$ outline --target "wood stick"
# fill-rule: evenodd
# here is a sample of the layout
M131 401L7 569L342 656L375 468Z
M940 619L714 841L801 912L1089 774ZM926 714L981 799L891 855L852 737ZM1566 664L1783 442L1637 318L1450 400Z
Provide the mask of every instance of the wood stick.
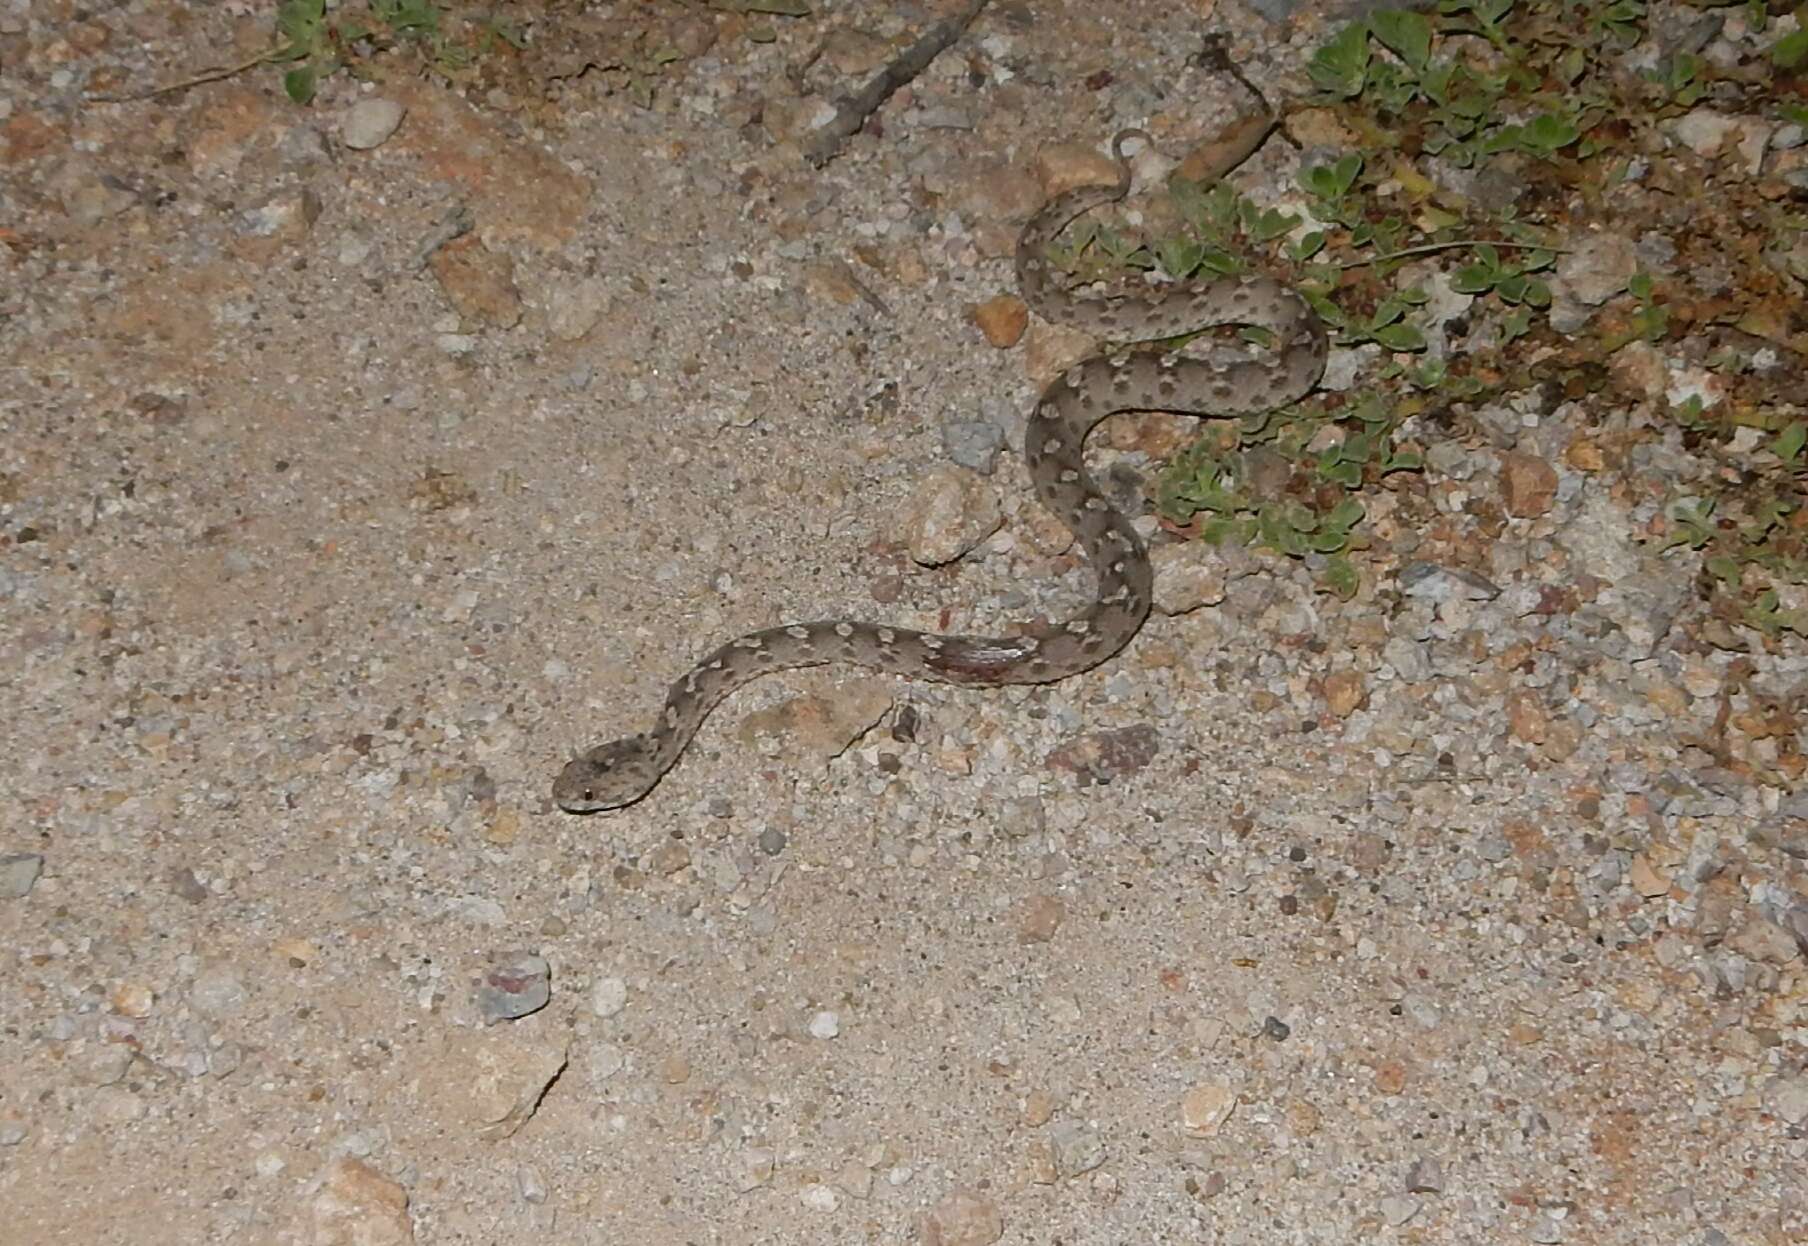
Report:
M918 76L934 58L962 36L991 0L967 0L961 10L937 23L857 92L837 100L835 117L804 144L804 156L814 167L821 168L838 154L846 138L858 132L895 91Z

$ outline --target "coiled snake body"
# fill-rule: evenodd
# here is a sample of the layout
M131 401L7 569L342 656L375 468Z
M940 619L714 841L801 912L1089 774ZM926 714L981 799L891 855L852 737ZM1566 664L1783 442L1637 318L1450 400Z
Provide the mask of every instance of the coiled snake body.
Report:
M1317 384L1328 347L1320 321L1295 291L1269 278L1244 276L1169 288L1138 298L1086 296L1058 284L1046 259L1046 247L1080 212L1124 197L1131 182L1123 142L1141 133L1127 130L1113 140L1120 171L1115 185L1084 187L1054 197L1024 226L1015 251L1016 274L1024 300L1046 318L1072 324L1116 343L1166 339L1221 323L1264 326L1279 342L1271 359L1253 355L1225 364L1151 350L1099 353L1072 367L1047 387L1027 425L1023 452L1038 498L1071 529L1097 576L1096 598L1090 606L1045 635L990 637L942 635L844 619L801 623L755 631L720 646L671 687L657 723L644 733L601 744L569 762L554 782L553 800L568 813L587 813L629 805L647 794L679 757L712 707L736 687L769 671L844 662L909 677L970 685L1036 684L1057 681L1092 668L1119 652L1136 633L1150 610L1153 575L1147 552L1129 520L1108 502L1085 470L1082 447L1089 432L1108 415L1125 410L1166 410L1202 415L1238 415L1265 411L1297 399Z

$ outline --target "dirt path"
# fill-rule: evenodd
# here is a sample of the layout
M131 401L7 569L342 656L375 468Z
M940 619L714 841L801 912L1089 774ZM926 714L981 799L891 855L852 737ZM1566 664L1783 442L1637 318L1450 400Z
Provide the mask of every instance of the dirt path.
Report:
M1549 421L1512 451L1562 470L1538 517L1501 512L1493 539L1382 528L1428 571L1377 576L1347 604L1319 594L1301 566L1195 551L1169 556L1169 604L1119 661L1040 690L962 691L826 671L769 678L728 702L650 800L592 820L554 811L548 784L571 751L639 727L690 660L739 630L838 614L982 631L1084 602L1090 581L1030 504L1012 438L1075 342L1038 324L1012 349L987 344L972 309L1011 290L1010 243L1053 179L1095 172L1113 130L1141 123L1179 157L1248 107L1237 85L1191 60L1210 29L1266 90L1294 89L1324 23L1220 3L1000 2L821 172L796 154L822 104L788 74L827 39L810 81L846 90L922 29L933 5L839 2L797 19L668 5L514 6L531 47L490 43L461 91L385 56L291 103L275 66L137 103L83 102L256 52L270 27L264 6L0 0L0 741L0 1199L8 1242L1007 1242L1799 1242L1808 1079L1804 1077L1803 813L1688 742L1725 696L1728 654L1637 647L1678 574L1631 541L1635 503L1570 469ZM1190 425L1121 420L1094 454L1133 497ZM1431 486L1497 497L1504 451L1470 441ZM1298 154L1274 141L1242 173L1252 194L1291 187ZM1585 568L1597 575L1598 627L1548 606ZM1473 539L1494 594L1439 568ZM910 553L937 536L972 548L936 570ZM1805 674L1788 653L1751 659L1784 688Z

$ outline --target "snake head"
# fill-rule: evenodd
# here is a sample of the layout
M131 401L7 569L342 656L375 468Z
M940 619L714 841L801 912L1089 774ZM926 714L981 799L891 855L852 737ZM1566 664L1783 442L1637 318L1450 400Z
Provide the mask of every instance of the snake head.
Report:
M584 814L623 807L639 800L647 794L659 779L659 773L653 762L651 743L646 736L633 736L600 745L573 759L564 767L553 786L553 798L560 808L569 813Z

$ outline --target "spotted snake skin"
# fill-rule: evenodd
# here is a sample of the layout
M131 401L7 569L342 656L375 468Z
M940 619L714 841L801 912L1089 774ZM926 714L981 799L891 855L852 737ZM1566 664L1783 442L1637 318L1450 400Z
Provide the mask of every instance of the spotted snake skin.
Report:
M631 805L645 796L677 761L713 707L737 687L771 671L843 662L911 678L981 686L1048 683L1079 674L1113 657L1133 638L1150 611L1153 575L1147 552L1131 521L1106 499L1086 470L1082 450L1089 432L1111 413L1158 409L1212 417L1260 413L1299 399L1318 383L1328 346L1322 324L1295 290L1268 277L1241 276L1139 292L1133 298L1071 291L1058 280L1047 259L1048 246L1078 214L1126 196L1132 177L1123 144L1144 134L1125 130L1112 141L1119 172L1115 184L1074 189L1051 199L1023 226L1014 262L1022 298L1041 315L1116 343L1168 339L1227 322L1269 329L1278 344L1272 352L1221 363L1163 351L1111 349L1072 366L1045 389L1027 426L1022 453L1038 499L1070 528L1097 577L1093 604L1043 634L994 637L937 634L849 619L797 623L749 633L718 647L671 687L657 722L643 733L600 744L568 762L553 784L554 803L569 813L589 813Z

